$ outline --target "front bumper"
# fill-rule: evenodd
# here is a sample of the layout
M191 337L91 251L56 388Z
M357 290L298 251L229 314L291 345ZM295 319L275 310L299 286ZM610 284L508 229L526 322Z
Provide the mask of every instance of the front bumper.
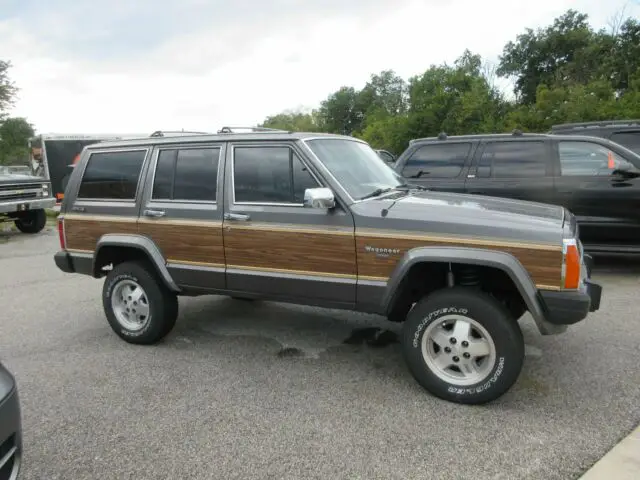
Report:
M20 406L17 388L14 378L0 364L0 480L13 480L17 479L21 464L22 454L22 427Z
M545 314L545 320L555 325L572 325L586 318L589 313L599 310L603 289L601 285L591 280L591 273L593 265L593 259L589 256L585 254L584 261L584 269L583 286L580 290L564 291L539 291L541 303Z
M18 212L22 212L31 210L52 209L56 203L55 198L51 197L43 197L45 198L20 200L0 203L0 213L4 214Z

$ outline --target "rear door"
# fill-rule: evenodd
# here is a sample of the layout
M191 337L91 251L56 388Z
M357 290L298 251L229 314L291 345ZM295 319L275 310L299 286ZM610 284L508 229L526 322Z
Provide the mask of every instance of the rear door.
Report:
M106 233L121 234L137 233L137 221L141 195L141 179L144 175L149 158L150 148L146 146L135 147L102 149L91 149L86 152L87 160L79 165L82 170L79 175L75 175L70 179L69 188L72 197L63 199L64 224L67 249L82 254L92 254L100 237Z
M556 202L567 207L576 215L580 228L580 235L583 242L590 245L616 245L620 247L640 244L640 178L624 178L613 171L620 166L627 165L634 168L625 158L603 145L586 140L555 140L554 145L559 161L556 182Z
M139 232L151 238L160 249L174 281L180 286L205 291L225 288L225 263L222 233L222 178L220 165L224 150L224 142L211 143L159 145L154 150L147 176L139 222Z
M535 139L499 140L501 141L486 140L481 143L475 153L473 165L469 172L465 187L465 193L486 195L547 203L553 203L554 197L554 188L552 153L549 140L536 138Z
M469 166L468 160L473 152L474 142L451 142L443 141L439 143L431 143L417 147L409 156L399 172L408 182L418 184L434 190L456 192L464 192L466 174Z

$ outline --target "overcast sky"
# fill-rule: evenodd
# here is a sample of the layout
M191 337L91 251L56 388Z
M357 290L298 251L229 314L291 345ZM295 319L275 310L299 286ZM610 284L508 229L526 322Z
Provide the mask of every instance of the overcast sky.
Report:
M467 48L488 58L497 59L504 44L528 27L545 26L570 7L589 14L592 25L602 27L626 5L626 14L640 17L640 0L313 0L180 0L0 0L0 58L12 62L11 76L21 91L12 115L26 116L41 133L145 133L160 129L214 130L224 125L253 125L282 110L317 106L319 102L342 85L362 86L372 73L391 68L406 78L424 71L430 64L453 61Z

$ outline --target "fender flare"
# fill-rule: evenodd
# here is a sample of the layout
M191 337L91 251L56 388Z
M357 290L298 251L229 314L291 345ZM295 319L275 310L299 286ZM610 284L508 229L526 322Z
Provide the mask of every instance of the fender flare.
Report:
M544 335L550 335L562 331L567 327L553 325L546 321L544 310L540 301L538 290L529 273L518 259L511 254L502 251L468 247L449 247L435 246L433 247L416 247L406 252L394 269L388 281L382 300L382 310L388 314L394 303L401 282L413 266L420 263L462 263L490 267L502 270L508 275L521 295L539 330Z
M92 267L93 276L96 276L96 260L102 247L109 246L132 248L136 249L144 253L147 258L153 265L163 281L167 288L174 292L178 293L180 290L168 271L164 258L160 250L154 242L148 237L136 234L104 234L99 239L93 256Z

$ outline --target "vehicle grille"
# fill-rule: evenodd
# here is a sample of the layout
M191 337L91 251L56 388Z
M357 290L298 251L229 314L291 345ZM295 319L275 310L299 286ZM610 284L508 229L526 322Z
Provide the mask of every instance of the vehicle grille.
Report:
M17 460L16 456L17 452L16 437L12 435L0 445L0 480L9 480L12 476Z
M0 202L34 199L38 197L38 193L42 188L42 183L29 183L31 184L7 185L0 185Z

